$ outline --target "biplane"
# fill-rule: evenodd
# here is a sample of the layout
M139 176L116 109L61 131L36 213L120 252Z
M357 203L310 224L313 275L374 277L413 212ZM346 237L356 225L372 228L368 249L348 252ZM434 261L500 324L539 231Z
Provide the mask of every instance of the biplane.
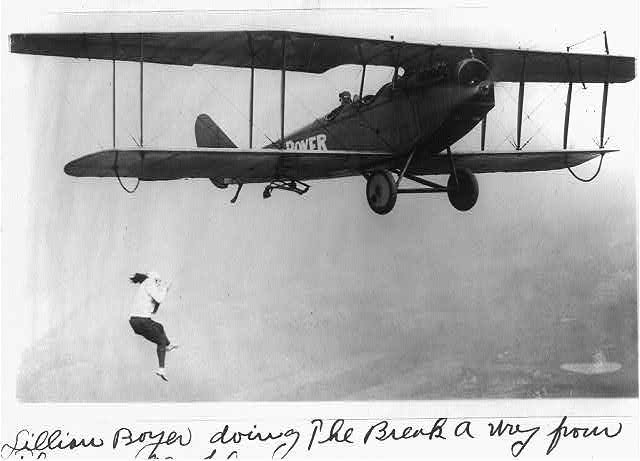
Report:
M275 189L304 194L310 189L306 181L356 176L366 178L366 198L374 213L387 214L394 208L398 194L447 193L452 206L463 212L474 207L479 191L476 173L539 171L570 168L590 160L614 151L605 147L605 119L609 84L632 81L635 76L635 58L610 55L605 32L606 55L587 54L487 48L399 42L295 32L265 30L168 33L102 33L12 34L10 40L13 53L105 60L113 61L113 147L74 159L63 168L68 175L79 177L116 177L124 189L121 177L138 178L136 189L141 181L157 181L205 177L218 187L238 186L231 203L235 203L243 183L265 183L264 198L268 198ZM250 69L249 148L238 147L209 116L202 114L195 121L196 148L166 149L143 147L142 122L143 66L144 62L179 66L210 65ZM359 94L340 93L340 105L323 117L286 135L284 124L286 73L293 72L320 74L341 65L356 65L362 68ZM563 149L538 151L524 150L521 134L525 82L567 82ZM140 62L140 147L117 149L115 143L115 61ZM572 84L603 83L603 91L599 147L589 149L567 149L572 91ZM280 138L260 149L253 149L254 69L266 69L280 72ZM494 85L497 81L518 83L517 131L513 151L485 151L486 116L495 104ZM394 70L392 79L371 96L362 94L368 66L387 66ZM452 153L451 146L481 123L480 151ZM447 184L440 184L424 177L431 175L448 175ZM400 187L402 182L412 181L416 187Z

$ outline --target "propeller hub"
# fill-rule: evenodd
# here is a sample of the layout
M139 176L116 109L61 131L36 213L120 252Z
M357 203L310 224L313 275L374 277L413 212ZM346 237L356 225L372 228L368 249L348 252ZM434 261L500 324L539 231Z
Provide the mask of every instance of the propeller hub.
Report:
M477 85L477 91L480 96L485 97L489 96L490 95L493 84L492 82L488 81L485 80Z
M473 57L471 58L463 59L457 64L456 71L457 78L460 85L469 87L473 87L482 82L488 81L490 71L487 65L478 58Z

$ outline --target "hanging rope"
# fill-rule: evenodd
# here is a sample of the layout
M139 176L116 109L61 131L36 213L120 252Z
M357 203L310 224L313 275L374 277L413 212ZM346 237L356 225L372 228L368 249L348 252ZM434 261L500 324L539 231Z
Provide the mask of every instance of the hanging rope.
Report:
M582 182L587 183L593 181L598 175L601 169L604 154L600 154L600 159L599 164L597 170L594 175L590 178L587 179L581 178L575 174L569 165L565 157L565 161L567 168L572 175L573 177Z
M126 192L132 194L137 191L140 184L140 177L137 178L137 183L133 189L128 189L124 184L121 179L117 165L118 161L118 155L119 153L116 149L115 154L115 159L113 168L118 181L122 189ZM143 171L144 159L144 154L141 154L141 172L140 176L142 176Z
M119 183L123 190L130 194L133 194L138 188L140 184L140 178L138 178L138 180L134 188L130 190L124 185L116 169L116 175Z

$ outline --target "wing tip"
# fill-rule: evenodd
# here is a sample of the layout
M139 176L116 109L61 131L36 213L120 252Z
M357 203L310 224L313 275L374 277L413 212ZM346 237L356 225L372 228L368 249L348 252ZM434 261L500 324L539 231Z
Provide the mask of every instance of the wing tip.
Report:
M9 48L12 53L19 53L20 51L19 46L18 48L19 38L24 34L10 34L9 37Z
M67 163L64 167L64 173L70 176L78 177L79 175L77 170L78 162L79 159L75 159Z

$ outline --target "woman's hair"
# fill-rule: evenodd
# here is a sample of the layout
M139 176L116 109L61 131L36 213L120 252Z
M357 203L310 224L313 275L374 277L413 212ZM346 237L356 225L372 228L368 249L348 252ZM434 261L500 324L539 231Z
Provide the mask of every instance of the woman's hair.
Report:
M128 278L131 282L135 284L139 284L145 281L148 277L146 274L140 273L136 273L132 276Z

